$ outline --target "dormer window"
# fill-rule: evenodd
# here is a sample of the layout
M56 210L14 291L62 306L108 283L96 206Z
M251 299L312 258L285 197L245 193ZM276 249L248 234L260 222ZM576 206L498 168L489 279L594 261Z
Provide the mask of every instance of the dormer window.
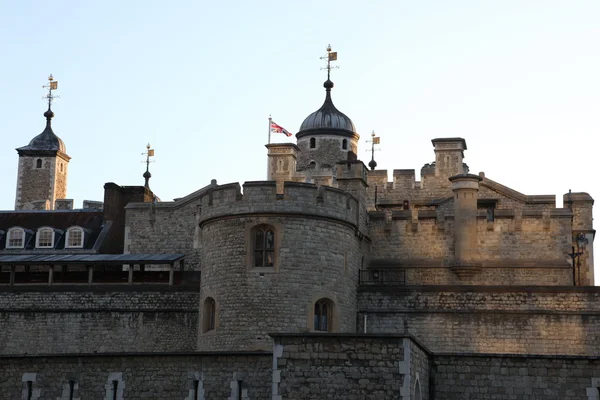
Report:
M66 248L82 248L83 246L84 232L82 228L78 227L72 227L67 230L66 239Z
M6 244L6 248L23 248L25 239L25 233L24 229L20 228L11 228L8 232Z
M37 233L36 242L36 248L54 248L54 230L51 228L40 228Z

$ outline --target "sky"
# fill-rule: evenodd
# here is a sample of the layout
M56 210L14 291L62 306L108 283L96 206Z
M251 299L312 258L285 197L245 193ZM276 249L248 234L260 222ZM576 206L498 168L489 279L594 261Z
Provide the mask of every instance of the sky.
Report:
M409 169L417 169L434 160L431 138L460 136L467 140L466 162L473 174L484 170L487 177L526 194L556 194L559 207L567 190L600 196L600 182L596 177L597 138L600 128L600 2L596 0L412 1L365 1L343 0L315 1L118 1L0 1L0 63L2 123L0 129L0 209L14 209L18 157L15 148L25 145L45 127L44 83L51 72L59 83L52 129L64 141L70 156L68 194L79 208L83 200L103 200L103 184L143 185L145 144L150 143L155 150L150 187L164 201L184 196L216 180L220 184L265 179L268 117L295 134L304 118L320 107L324 98L322 60L328 43L338 52L338 69L332 71L334 104L352 119L361 137L358 157L369 162L367 139L373 130L381 137L380 151L375 154L380 169ZM282 134L272 141L288 141Z

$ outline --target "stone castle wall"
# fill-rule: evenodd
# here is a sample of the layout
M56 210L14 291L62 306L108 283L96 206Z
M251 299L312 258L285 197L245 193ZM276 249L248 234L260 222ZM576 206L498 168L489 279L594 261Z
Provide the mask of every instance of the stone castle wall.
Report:
M364 290L359 292L359 331L364 329L364 316L367 315L367 333L411 333L434 353L457 352L482 353L535 354L600 355L596 340L600 335L600 292L594 288L574 288L533 287L514 289L490 288L448 288L422 287L401 289L397 288L393 291Z
M198 320L198 292L179 288L175 289L111 288L97 288L92 291L86 287L73 291L54 287L32 289L5 288L0 293L0 354L59 354L64 353L123 352L190 351L195 349Z
M272 355L268 353L256 353L220 354L216 353L160 354L109 354L105 355L83 354L66 356L26 357L15 358L9 357L0 357L0 390L3 399L27 399L27 381L31 381L33 399L69 400L70 381L74 382L74 399L118 399L145 400L149 399L166 400L180 399L187 400L207 400L238 399L238 384L242 385L242 394L251 399L267 399L271 397L271 373ZM117 381L117 393L113 394L113 381Z
M357 233L358 204L353 197L337 189L306 184L286 182L283 195L277 195L275 182L246 182L243 195L238 184L220 186L202 198L200 225L203 243L201 293L202 302L209 298L215 299L217 314L216 329L201 333L198 349L270 348L272 344L267 332L304 332L312 330L314 303L321 299L327 299L333 303L332 327L335 332L354 332L356 321L356 282L364 250ZM263 225L271 227L275 233L275 266L255 268L253 261L253 228ZM207 318L201 306L201 319Z
M400 336L354 335L274 335L274 390L276 395L272 399L371 399L375 400L396 399L413 399L417 374L422 390L420 399L429 399L429 356L423 348L415 344L410 338Z
M520 357L496 355L488 356L466 355L435 356L433 374L435 381L435 398L450 400L473 400L488 399L507 400L511 399L528 400L551 400L555 399L586 400L597 400L600 395L600 359L596 357L554 357L532 356Z
M199 216L199 197L214 185L212 184L183 198L170 202L130 203L126 206L125 237L125 253L182 253L186 255L184 269L189 270L200 270L200 260L201 244L199 238L199 232L197 220Z

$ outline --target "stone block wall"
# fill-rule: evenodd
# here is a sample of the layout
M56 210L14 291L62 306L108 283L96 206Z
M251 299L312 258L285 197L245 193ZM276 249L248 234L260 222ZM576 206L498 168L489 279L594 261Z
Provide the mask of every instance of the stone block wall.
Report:
M195 349L198 320L198 289L178 288L120 288L104 289L100 287L93 290L85 287L75 291L69 291L59 287L50 287L37 289L3 288L0 293L0 354L48 354L110 352L122 351L126 352L145 351L149 352L172 351L190 351Z
M160 203L131 203L126 207L125 236L125 253L181 253L186 254L184 269L189 270L200 270L200 258L201 244L198 239L197 216L199 212L199 203L192 198L185 198L180 201Z
M209 354L197 353L187 354L133 354L87 355L36 357L0 357L0 391L5 399L27 399L27 380L31 381L33 395L38 399L69 400L69 380L74 382L74 399L113 399L114 381L117 389L116 399L145 400L149 399L166 400L182 399L187 400L210 400L239 399L237 387L241 384L243 399L269 399L271 392L271 373L272 355L268 353Z
M367 333L403 333L412 335L434 353L455 352L520 354L600 355L600 350L597 345L600 335L600 311L599 307L600 291L595 288L574 288L570 291L563 288L528 288L508 290L481 287L470 289L464 288L440 290L431 288L418 291L395 288L388 292L359 291L359 332L364 330L363 317L367 314Z
M422 348L414 346L412 367L417 371L410 371L402 366L405 359L405 344L410 347L410 338L401 336L353 335L274 335L274 371L273 376L274 400L289 399L341 399L345 400L372 399L414 399L408 393L414 389L415 378L409 391L402 386L412 379L405 379L404 375L415 376L419 373L421 385L428 384L429 375L427 355ZM426 386L422 399L428 399L428 390Z
M452 400L478 400L483 399L506 400L514 399L525 400L596 400L600 395L600 357L551 357L535 356L519 357L498 355L478 356L466 355L439 355L434 357L434 365L435 395L437 399Z
M448 266L454 255L454 221L452 215L444 215L438 210L370 212L370 236L372 243L369 266L399 266L414 267L406 272L411 284L460 284L493 285L499 282L512 285L572 285L573 277L567 254L571 251L570 214L557 211L553 213L527 212L516 217L514 213L503 213L493 221L487 221L482 213L477 219L477 253L483 268L480 274L466 279L460 278L447 269L435 268ZM430 268L426 270L418 270L418 266Z

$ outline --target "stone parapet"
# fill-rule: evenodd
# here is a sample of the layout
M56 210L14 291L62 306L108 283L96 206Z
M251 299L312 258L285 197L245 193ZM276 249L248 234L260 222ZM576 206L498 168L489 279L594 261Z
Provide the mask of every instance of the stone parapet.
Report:
M358 217L359 203L356 197L342 190L327 186L319 186L312 184L293 182L284 182L284 192L281 196L277 193L275 181L260 181L258 182L245 182L243 186L244 190L243 195L239 183L235 183L217 186L202 196L199 223L201 227L208 221L220 218L227 218L231 216L268 214L273 215L295 215L301 217L313 217L334 220L340 223L347 224L355 228L358 227Z

